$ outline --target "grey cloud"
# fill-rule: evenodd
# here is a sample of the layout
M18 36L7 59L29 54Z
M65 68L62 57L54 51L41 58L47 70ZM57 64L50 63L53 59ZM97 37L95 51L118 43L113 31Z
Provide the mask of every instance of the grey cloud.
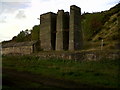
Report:
M12 13L17 10L19 9L23 9L29 7L30 7L30 2L0 2L0 14L5 13Z
M16 18L21 19L26 18L25 12L22 10L21 10L17 13Z

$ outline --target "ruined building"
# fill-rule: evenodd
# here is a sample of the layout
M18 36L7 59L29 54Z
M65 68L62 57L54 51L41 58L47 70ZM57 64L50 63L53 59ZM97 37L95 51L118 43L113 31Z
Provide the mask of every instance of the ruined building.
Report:
M40 50L46 51L57 50L55 51L71 50L69 51L80 50L82 47L83 42L82 40L81 19L81 9L78 7L74 5L70 7L70 13L68 12L64 12L64 10L58 10L57 14L50 12L40 15L40 30L41 31L37 32L39 37L37 41L26 42L12 43L8 43L3 45L2 50L3 54L29 54L34 53ZM36 36L31 36L34 38L36 38Z
M57 51L70 50L74 51L72 50L80 50L82 47L83 42L82 39L81 21L80 19L81 15L81 9L78 7L74 5L73 4L70 8L70 14L69 16L69 12L64 12L64 10L58 10L57 14L51 12L43 14L40 17L40 37L41 45L41 49L45 51L55 50Z
M29 41L25 42L13 43L7 43L3 45L2 46L2 53L5 54L29 54L34 53L38 51L40 47L38 46L40 46L38 41L32 41L28 42Z

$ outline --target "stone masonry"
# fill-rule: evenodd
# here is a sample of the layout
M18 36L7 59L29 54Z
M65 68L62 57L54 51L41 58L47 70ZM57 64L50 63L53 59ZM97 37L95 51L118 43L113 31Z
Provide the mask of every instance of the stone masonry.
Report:
M68 50L69 44L69 12L65 12L64 15L64 19L63 23L64 25L63 38L63 48L64 50Z
M64 13L64 10L58 10L57 17L57 27L56 31L57 29L56 36L56 49L57 51L68 50L68 46L69 42L68 43L69 39L69 13L67 12Z
M55 46L56 36L56 14L51 12L48 13L44 14L43 13L40 17L40 35L41 49L46 50L44 51L55 50Z
M58 13L56 14L51 12L43 14L40 17L40 37L41 45L41 49L45 51L55 50L59 51L68 50L78 50L82 49L82 45L83 43L82 38L81 21L80 19L81 15L81 9L78 7L74 5L73 4L70 8L70 14L69 16L69 12L64 12L64 10L58 10Z
M71 51L76 50L78 50L82 49L82 43L83 45L82 36L81 22L80 18L81 14L81 9L78 7L74 5L70 7L70 23L69 38L69 50Z

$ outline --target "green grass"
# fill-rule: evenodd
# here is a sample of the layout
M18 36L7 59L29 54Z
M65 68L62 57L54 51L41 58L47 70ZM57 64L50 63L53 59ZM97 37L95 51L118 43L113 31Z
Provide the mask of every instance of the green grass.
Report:
M38 57L28 56L18 56L20 57L12 56L3 56L3 68L7 68L16 69L18 71L22 71L29 72L35 74L43 74L41 75L57 78L71 80L76 82L86 84L98 86L105 87L114 88L118 87L118 77L119 61L117 60L110 60L92 61L85 61L79 62L81 61L68 60L58 59L50 58L52 59L43 60Z

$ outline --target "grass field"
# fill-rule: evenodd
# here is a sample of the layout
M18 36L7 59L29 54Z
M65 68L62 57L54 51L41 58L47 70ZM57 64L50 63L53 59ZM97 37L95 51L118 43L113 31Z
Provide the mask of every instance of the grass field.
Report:
M119 67L120 63L119 60L104 60L106 59L99 61L85 61L79 62L81 61L68 60L58 59L50 58L52 59L43 60L38 57L32 56L3 56L2 64L3 66L3 89L10 88L47 88L71 88L119 88L119 80L120 82L119 75Z

